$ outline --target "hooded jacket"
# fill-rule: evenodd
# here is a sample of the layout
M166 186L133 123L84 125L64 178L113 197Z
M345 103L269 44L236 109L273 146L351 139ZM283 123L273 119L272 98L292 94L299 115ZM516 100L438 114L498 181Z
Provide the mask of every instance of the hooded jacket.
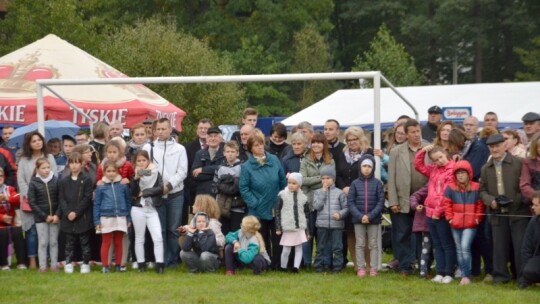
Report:
M101 223L100 217L120 217L127 216L127 223L131 222L130 214L131 204L131 193L128 185L122 184L120 182L122 177L118 174L113 182L106 177L102 177L104 184L97 187L95 194L95 199L93 209L93 218L95 226L100 225Z
M344 221L348 213L347 202L347 198L341 189L337 188L334 184L325 192L321 189L316 190L314 194L313 208L317 212L316 223L316 227L330 229L344 229ZM340 220L336 220L331 216L336 212L340 214Z
M474 176L472 168L469 162L465 160L463 160L456 163L452 172L453 177L458 170L466 170L469 177L469 184L468 188L458 184L458 182L454 181L446 188L444 201L443 202L446 220L450 221L450 225L455 229L459 229L476 228L483 218L484 209L484 205L480 197L479 188L479 183L473 181Z
M443 203L446 187L454 181L453 168L455 163L453 160L449 160L445 166L440 167L433 163L431 164L425 164L425 151L422 150L415 155L414 164L416 170L428 178L428 195L425 201L426 214L427 218L431 218L436 217L440 218L444 216L444 212Z
M54 175L46 184L40 177L34 176L29 184L28 195L28 200L31 207L35 222L40 223L46 221L47 216L61 215L61 212L59 208L58 193L58 180Z
M347 203L348 209L351 215L353 224L361 224L361 218L365 215L367 215L369 219L369 224L380 224L385 200L384 195L384 189L381 181L374 177L375 168L374 167L370 175L366 177L359 172L359 177L353 181L349 189L349 191ZM369 154L364 154L358 162L358 170L360 170L361 163L366 159L370 159L375 166L375 160L373 156Z

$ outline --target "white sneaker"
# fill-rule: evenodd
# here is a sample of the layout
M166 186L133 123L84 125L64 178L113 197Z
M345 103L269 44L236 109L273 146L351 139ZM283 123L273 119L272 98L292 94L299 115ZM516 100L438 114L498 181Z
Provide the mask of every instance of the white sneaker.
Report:
M90 273L90 265L86 264L82 264L81 267L80 272L81 274L85 274Z
M10 266L4 266L0 269L3 271L10 271L10 269L11 271Z
M437 283L442 283L443 279L443 276L439 275L437 275L430 281Z
M460 269L459 268L457 269L456 270L454 274L455 279L456 278L460 278L462 277L462 273Z
M27 266L24 264L19 264L17 267L17 269L22 270L27 270Z
M155 263L153 262L148 262L147 267L148 269L152 269L155 268Z
M138 269L139 267L138 268L138 263L137 262L133 262L132 265L132 269Z
M442 283L444 284L448 284L452 282L453 280L454 279L450 276L445 276L442 280L441 284Z
M72 263L68 263L70 264L65 264L64 269L65 273L70 274L72 274L74 270L74 267Z

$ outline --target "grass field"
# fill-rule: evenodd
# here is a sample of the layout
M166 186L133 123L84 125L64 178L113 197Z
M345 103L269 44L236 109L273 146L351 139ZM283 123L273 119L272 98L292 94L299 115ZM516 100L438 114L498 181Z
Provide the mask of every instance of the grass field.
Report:
M353 269L349 268L340 274L319 274L308 272L297 274L270 272L256 277L247 269L232 277L225 276L223 270L215 274L188 274L183 265L179 269L167 269L164 275L158 275L152 270L146 273L140 273L134 270L123 273L100 274L100 267L93 267L91 274L81 275L76 267L76 273L69 275L62 273L39 273L35 270L0 272L0 301L4 303L92 303L177 303L473 303L477 304L508 303L537 303L540 299L540 288L535 286L523 291L519 290L515 283L495 286L484 284L479 279L469 286L459 286L457 282L447 285L437 284L414 277L404 278L393 272L379 273L379 277L359 279L355 275Z

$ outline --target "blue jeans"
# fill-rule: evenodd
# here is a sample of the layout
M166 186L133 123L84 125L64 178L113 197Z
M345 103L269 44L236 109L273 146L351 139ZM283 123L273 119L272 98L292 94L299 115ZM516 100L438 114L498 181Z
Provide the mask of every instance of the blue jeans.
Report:
M456 262L456 252L451 230L449 223L443 218L438 220L428 218L427 220L431 237L432 239L436 264L436 274L444 276L453 276Z
M471 274L472 256L471 251L472 243L476 234L477 228L457 229L452 228L452 233L454 240L456 248L457 256L457 260L463 277L470 278Z
M329 268L333 265L333 272L340 272L343 268L343 243L342 241L343 229L335 229L323 228L317 227L317 245L315 261L313 265L316 272L321 272Z
M179 233L177 229L181 224L182 213L184 200L183 191L172 194L172 198L170 193L168 198L162 198L162 205L157 208L161 226L161 229L164 246L164 262L167 266L174 267L178 265L179 261L179 255L180 249L178 243Z
M396 213L391 212L390 214L392 223L392 248L394 257L398 259L400 272L407 273L412 273L412 264L415 258L416 254L415 250L416 246L411 243L413 221L413 217L411 214L403 213Z
M29 230L25 231L26 249L27 257L37 257L38 249L38 238L36 226L34 223Z

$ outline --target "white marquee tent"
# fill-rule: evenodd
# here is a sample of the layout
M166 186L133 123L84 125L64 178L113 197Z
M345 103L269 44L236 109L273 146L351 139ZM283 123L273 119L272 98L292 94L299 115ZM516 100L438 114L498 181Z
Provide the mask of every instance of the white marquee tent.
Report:
M427 109L435 104L441 107L471 107L472 114L482 120L485 113L491 110L499 115L500 126L520 127L522 116L527 112L540 112L540 82L514 82L512 83L498 83L426 86L410 87L398 87L397 90L415 107L419 114L419 119L424 122L427 118ZM325 121L332 118L338 120L343 127L352 126L361 126L368 129L372 129L374 120L373 109L373 89L348 89L346 90L339 90L320 101L282 121L287 126L293 126L303 121L309 121L316 127L323 126ZM381 92L381 115L382 129L389 127L401 115L405 114L411 117L415 116L411 108L404 103L397 95L388 88L383 88Z

